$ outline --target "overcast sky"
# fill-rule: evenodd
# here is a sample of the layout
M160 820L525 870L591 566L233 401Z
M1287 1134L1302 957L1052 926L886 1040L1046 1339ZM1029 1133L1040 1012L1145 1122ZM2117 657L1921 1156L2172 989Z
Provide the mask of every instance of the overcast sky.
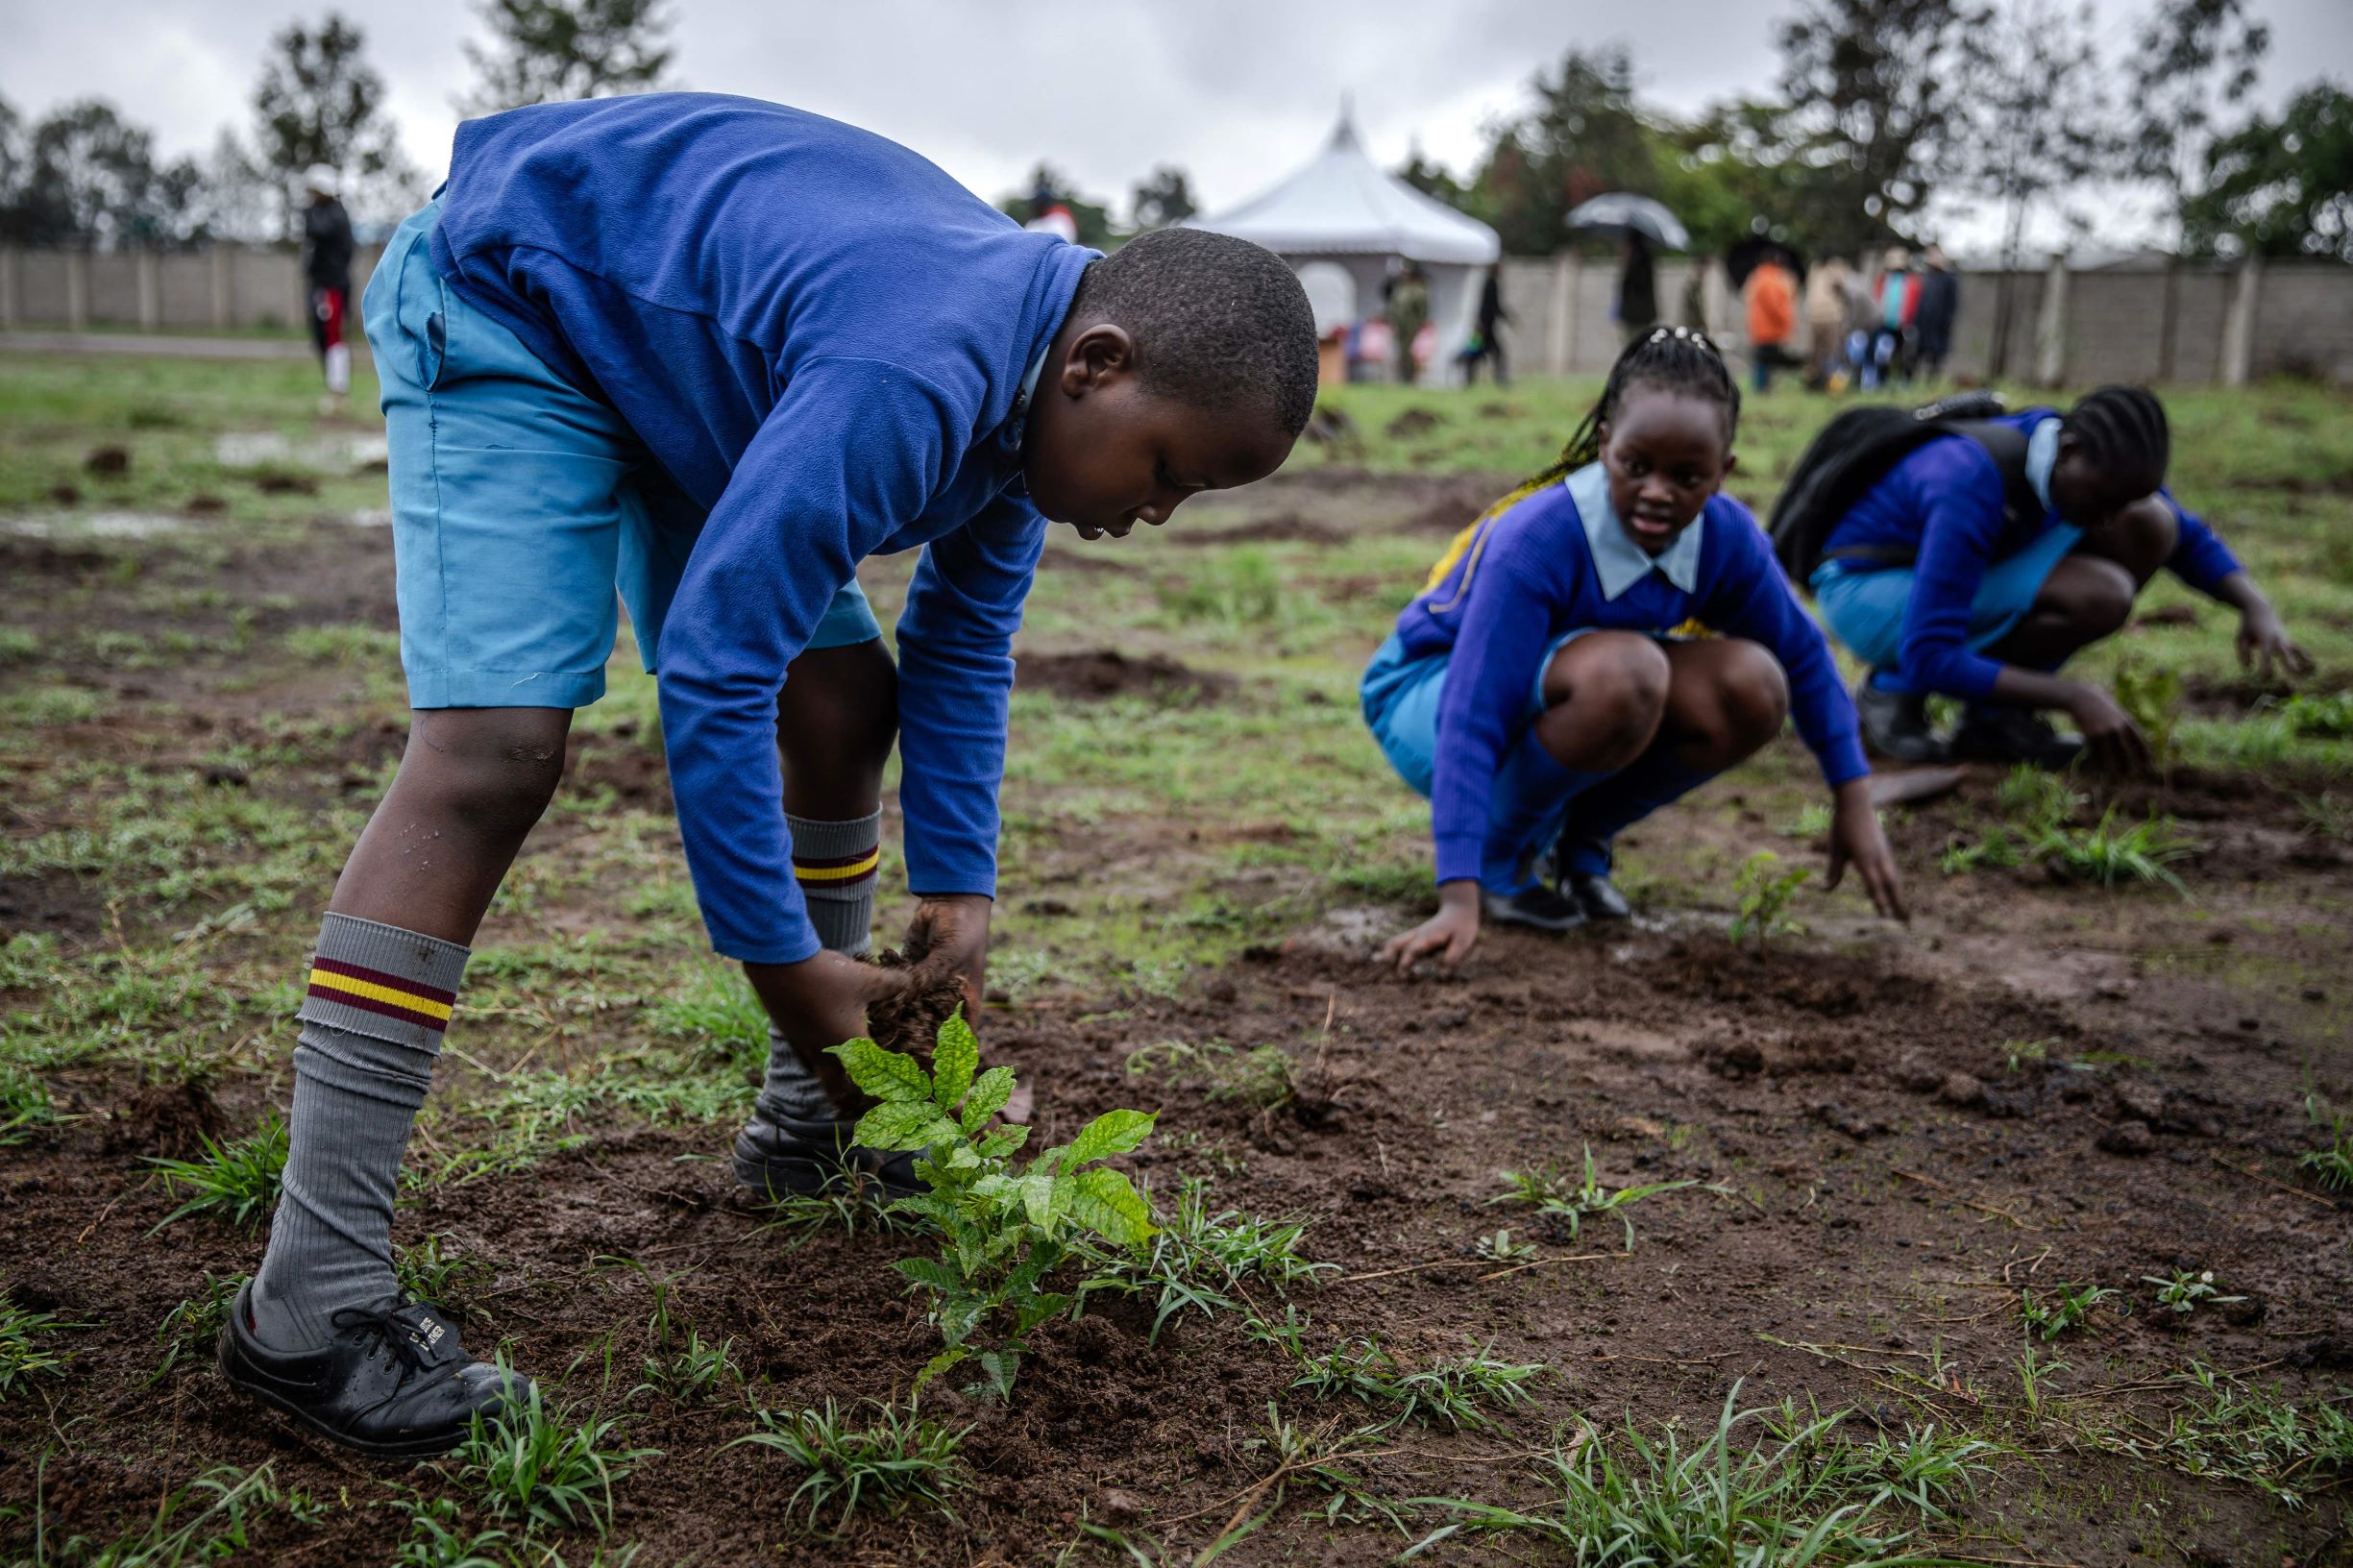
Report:
M847 5L746 0L673 0L675 78L688 86L772 98L854 122L911 145L990 198L1015 188L1042 156L1124 213L1128 188L1157 161L1184 166L1208 208L1238 202L1306 159L1328 131L1343 93L1350 93L1371 152L1393 166L1413 144L1462 170L1477 157L1482 123L1523 103L1528 77L1571 45L1629 44L1646 99L1683 111L1736 93L1769 91L1777 71L1770 28L1786 7L1767 0L1664 0L1642 7L1590 0L861 0ZM277 0L1 0L0 93L30 118L75 97L102 96L157 132L166 153L204 153L223 127L247 125L251 89L273 31L328 8ZM456 96L472 86L460 40L481 30L470 0L342 0L339 8L362 26L411 159L436 181L446 166ZM2274 30L2262 93L2271 103L2318 75L2353 83L2353 0L2251 0ZM2108 45L2120 54L2145 0L2094 0Z

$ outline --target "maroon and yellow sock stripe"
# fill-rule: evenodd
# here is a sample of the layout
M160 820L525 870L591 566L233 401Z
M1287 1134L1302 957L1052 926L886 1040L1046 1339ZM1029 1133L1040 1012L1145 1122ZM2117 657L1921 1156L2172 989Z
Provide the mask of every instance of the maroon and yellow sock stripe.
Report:
M801 884L835 888L852 886L873 878L878 870L880 850L878 845L853 854L828 857L804 857L796 855L793 861L795 876Z
M453 1015L455 993L383 971L321 956L315 957L308 980L308 995L442 1032Z

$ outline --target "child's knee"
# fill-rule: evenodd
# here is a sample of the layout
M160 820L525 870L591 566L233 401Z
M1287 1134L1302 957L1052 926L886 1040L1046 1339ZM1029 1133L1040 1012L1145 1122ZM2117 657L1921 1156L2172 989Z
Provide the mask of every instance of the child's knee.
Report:
M2150 495L2120 510L2114 522L2131 557L2131 568L2142 580L2152 576L2172 553L2179 537L2179 519L2171 506L2162 496Z
M557 709L457 710L418 716L402 770L401 787L460 830L500 838L521 837L542 817L564 776L570 712Z
M2130 570L2111 560L2086 556L2070 575L2063 601L2069 619L2092 640L2107 637L2121 629L2130 618L2140 585Z
M1789 715L1790 699L1786 676L1777 660L1761 646L1739 640L1734 647L1718 690L1730 732L1752 750L1779 734Z
M1648 637L1615 635L1583 650L1573 644L1558 656L1545 687L1549 706L1539 729L1547 747L1564 765L1594 771L1613 771L1629 764L1651 744L1664 712L1673 672L1664 652Z

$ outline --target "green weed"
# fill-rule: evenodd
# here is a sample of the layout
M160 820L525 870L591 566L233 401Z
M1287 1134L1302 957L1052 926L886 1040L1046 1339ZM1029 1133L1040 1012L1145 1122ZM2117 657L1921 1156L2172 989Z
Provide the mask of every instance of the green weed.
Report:
M2163 882L2187 898L2189 890L2169 867L2193 855L2198 846L2178 833L2170 818L2153 818L2124 826L2116 824L2117 808L2111 806L2091 830L2053 829L2035 847L2037 853L2071 875L2111 889L2127 882Z
M1750 856L1742 867L1734 885L1739 907L1728 934L1735 944L1753 935L1760 952L1765 949L1772 936L1802 933L1803 927L1786 913L1798 890L1813 873L1803 867L1779 871L1780 855L1768 849Z
M916 1388L969 1359L976 1360L990 1389L1008 1398L1030 1334L1073 1304L1044 1284L1070 1255L1073 1235L1089 1232L1117 1248L1138 1250L1155 1234L1151 1207L1123 1174L1099 1165L1101 1160L1134 1150L1153 1131L1156 1115L1127 1109L1099 1115L1070 1143L1048 1149L1018 1171L1012 1162L1030 1133L1022 1124L986 1130L1017 1087L1010 1067L978 1070L977 1042L960 1012L940 1028L930 1073L914 1058L860 1039L833 1048L857 1088L879 1103L859 1120L855 1139L869 1149L924 1151L915 1169L928 1189L893 1206L934 1232L944 1243L938 1258L902 1260L894 1265L919 1289L926 1291L945 1346L918 1375Z
M2282 709L2283 716L2298 738L2339 740L2353 739L2353 689L2326 694L2299 693L2290 698Z
M2023 763L2014 766L1998 786L1997 802L2004 818L2035 841L2070 823L2075 812L2088 802L2088 796L2072 789L2067 775Z
M731 1058L757 1053L764 1064L769 1039L769 1019L765 1009L738 971L718 964L699 964L675 994L651 1008L648 1018L656 1034L707 1045Z
M1475 1256L1483 1261L1504 1263L1519 1262L1537 1257L1540 1250L1534 1243L1514 1241L1509 1229L1500 1229L1494 1234L1479 1237L1475 1246Z
M1839 1434L1851 1412L1802 1415L1794 1405L1738 1411L1736 1384L1714 1429L1694 1445L1677 1426L1653 1438L1630 1424L1612 1439L1589 1426L1557 1435L1540 1473L1554 1499L1542 1510L1526 1512L1457 1499L1414 1498L1410 1505L1456 1511L1462 1518L1417 1542L1409 1556L1463 1531L1526 1534L1555 1543L1594 1568L1633 1568L1647 1564L1772 1565L1776 1568L1825 1568L1831 1564L1924 1560L1906 1551L1923 1526L1944 1521L1991 1468L1994 1445L1920 1428L1851 1442ZM1740 1429L1752 1424L1766 1429L1760 1440L1748 1442Z
M1125 1070L1133 1075L1189 1067L1197 1071L1205 1095L1213 1102L1238 1101L1259 1111L1273 1111L1296 1098L1296 1064L1287 1052L1271 1043L1239 1053L1219 1040L1197 1045L1180 1041L1164 1041L1138 1048L1125 1059Z
M2311 1170L2323 1186L2337 1190L2353 1190L2353 1114L2332 1109L2309 1089L2304 1099L2309 1123L2329 1140L2324 1146L2299 1156L2299 1166Z
M257 1227L276 1207L287 1152L287 1129L284 1121L273 1108L254 1134L221 1142L204 1135L201 1156L191 1161L152 1158L148 1162L169 1192L190 1191L193 1195L153 1228L158 1231L194 1213L217 1213L241 1230Z
M1081 1288L1081 1296L1101 1289L1156 1295L1155 1314L1150 1339L1155 1342L1168 1319L1191 1308L1206 1316L1237 1309L1236 1297L1249 1282L1262 1282L1280 1291L1337 1267L1299 1258L1297 1248L1308 1227L1307 1221L1275 1221L1227 1209L1213 1214L1208 1210L1209 1182L1189 1178L1182 1182L1176 1207L1151 1237L1145 1252L1106 1249L1082 1240L1079 1244L1094 1267Z
M2293 1508L2353 1476L2353 1412L2342 1404L2324 1401L2299 1405L2284 1398L2276 1387L2260 1388L2240 1378L2195 1362L2172 1380L2181 1401L2165 1414L2161 1428L2141 1422L2125 1428L2094 1429L2084 1433L2092 1445L2176 1468L2189 1474L2242 1482L2255 1485Z
M1161 585L1157 591L1163 607L1181 621L1237 630L1294 620L1301 600L1313 604L1312 597L1296 594L1265 551L1252 547L1210 555L1187 572L1182 582Z
M732 1358L732 1337L711 1345L691 1326L681 1331L672 1311L673 1283L668 1281L650 1282L653 1304L648 1327L649 1353L643 1362L644 1381L630 1392L651 1391L679 1404L702 1404L714 1398L727 1383L742 1384L742 1373Z
M1017 1003L1024 1001L1042 986L1054 970L1052 956L1043 949L1030 948L991 955L988 976L991 987L1003 992L1008 999Z
M2087 1324L2094 1309L2119 1298L2120 1293L2112 1288L2064 1282L2047 1294L2039 1295L2030 1287L2021 1289L2020 1310L2022 1321L2028 1332L2047 1342Z
M1584 1146L1581 1181L1554 1164L1527 1171L1501 1173L1507 1191L1486 1200L1489 1205L1515 1202L1532 1206L1539 1215L1565 1219L1573 1239L1580 1236L1584 1219L1605 1215L1617 1217L1624 1228L1626 1251L1633 1250L1634 1231L1624 1210L1633 1204L1658 1194L1702 1185L1695 1180L1682 1180L1612 1189L1599 1183L1590 1145Z
M396 1286L409 1299L433 1303L453 1311L462 1311L468 1298L491 1285L497 1276L495 1266L480 1259L446 1251L447 1237L432 1233L414 1245L395 1248L394 1268Z
M1813 801L1803 806L1796 816L1784 823L1779 830L1783 836L1797 840L1810 842L1822 840L1827 835L1832 823L1832 809L1825 802Z
M82 1536L66 1537L52 1548L45 1516L45 1458L36 1471L34 1557L19 1560L24 1568L182 1568L239 1559L252 1546L251 1531L257 1515L282 1510L300 1521L315 1518L321 1509L306 1494L281 1489L268 1463L246 1472L226 1465L207 1472L190 1482L168 1489L159 1501L155 1515L143 1526L104 1544Z
M26 1069L0 1061L0 1147L27 1141L38 1129L51 1125L59 1118L55 1104L44 1083Z
M2347 842L2353 842L2353 798L2341 798L2330 790L2316 795L2300 797L2300 804L2308 828L2316 833Z
M447 1497L421 1500L407 1507L408 1530L392 1562L392 1568L513 1568L514 1559L507 1550L512 1538L502 1530L465 1531L461 1525L461 1509L455 1501Z
M915 1503L946 1510L948 1494L970 1483L957 1451L969 1427L956 1430L919 1414L915 1407L874 1402L871 1420L855 1425L828 1399L821 1409L811 1408L778 1413L763 1409L755 1413L761 1429L728 1446L751 1445L772 1450L808 1473L787 1502L790 1508L807 1502L809 1528L821 1530L821 1516L834 1509L833 1531L845 1531L861 1507L870 1503L895 1515Z
M612 1483L625 1478L636 1464L659 1456L657 1450L604 1447L620 1424L607 1419L572 1423L547 1409L539 1384L532 1383L526 1400L509 1402L493 1416L476 1415L464 1442L451 1455L462 1480L475 1490L484 1507L496 1517L561 1530L588 1526L601 1535L610 1525Z
M55 1313L27 1311L0 1290L0 1401L4 1401L36 1377L61 1377L74 1352L59 1350L50 1342L58 1333L90 1325L61 1322Z
M2057 1037L2047 1037L2031 1041L2014 1040L2007 1041L2000 1047L2005 1059L2005 1070L2016 1074L2026 1063L2040 1063L2047 1060L2049 1047L2058 1041Z
M2180 716L2181 675L2177 669L2128 655L2119 660L2113 674L2113 688L2117 702L2141 729L2149 746L2151 759L2161 771L2169 769L2174 759Z
M1350 1335L1330 1352L1314 1356L1304 1348L1307 1321L1288 1310L1282 1325L1254 1318L1251 1327L1254 1337L1283 1347L1300 1365L1292 1385L1323 1399L1345 1394L1387 1413L1384 1425L1393 1427L1413 1420L1456 1430L1487 1430L1497 1425L1487 1408L1516 1409L1532 1399L1527 1385L1548 1370L1540 1363L1512 1363L1494 1359L1491 1344L1460 1358L1411 1370L1374 1335Z
M2193 1271L2177 1268L2166 1276L2143 1276L2143 1282L2159 1287L2156 1293L2159 1306L2178 1315L2189 1315L2200 1305L2220 1305L2243 1302L2246 1297L2220 1294L2213 1270Z
M249 1276L237 1274L216 1276L207 1270L202 1289L172 1307L159 1326L155 1338L163 1348L162 1358L149 1381L150 1386L165 1378L184 1359L204 1365L227 1322L233 1299Z

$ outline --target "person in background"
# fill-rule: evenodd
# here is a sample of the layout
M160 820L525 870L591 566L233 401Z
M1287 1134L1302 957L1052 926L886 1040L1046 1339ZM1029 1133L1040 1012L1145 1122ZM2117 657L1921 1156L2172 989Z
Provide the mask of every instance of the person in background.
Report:
M1911 373L1910 348L1919 294L1919 279L1911 269L1910 253L1902 246L1894 246L1885 253L1882 271L1873 289L1877 311L1871 355L1881 382L1898 384L1909 380Z
M1821 259L1808 279L1803 293L1807 336L1809 384L1831 391L1843 390L1848 308L1848 287L1851 270L1843 257L1833 256Z
M349 216L337 196L337 172L326 164L314 164L303 176L308 201L304 213L303 262L309 302L311 335L322 361L327 391L339 399L349 391L351 353L344 337L355 243Z
M1876 298L1869 280L1859 268L1847 268L1843 280L1847 306L1845 357L1863 390L1876 389L1880 380L1879 367L1874 354L1879 317Z
M1923 254L1924 269L1919 276L1918 300L1914 323L1916 367L1923 378L1933 381L1941 377L1949 354L1959 303L1959 276L1939 245L1931 243Z
M1049 233L1068 243L1076 243L1078 238L1077 223L1074 214L1050 189L1041 185L1033 193L1030 203L1032 216L1023 228L1028 232Z
M1658 322L1654 263L1651 240L1641 231L1630 231L1626 237L1616 311L1625 341L1630 343Z
M1479 364L1483 360L1491 361L1495 384L1500 388L1508 384L1506 357L1500 335L1500 324L1510 317L1500 297L1500 267L1490 267L1483 285L1477 314L1474 339L1462 355L1465 384L1475 381Z
M1418 380L1414 343L1431 315L1427 282L1417 263L1407 260L1399 272L1388 299L1388 324L1394 338L1393 349L1397 379L1402 384L1412 385Z
M1768 389L1772 369L1799 363L1788 346L1796 331L1796 293L1793 274L1777 254L1767 256L1752 271L1744 289L1754 389L1761 394Z

